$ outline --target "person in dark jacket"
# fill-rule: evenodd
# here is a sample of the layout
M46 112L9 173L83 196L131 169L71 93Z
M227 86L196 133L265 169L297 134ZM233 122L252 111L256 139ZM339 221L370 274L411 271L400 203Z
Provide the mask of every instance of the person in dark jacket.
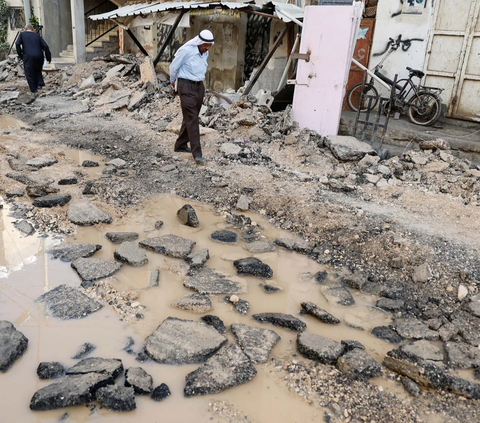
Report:
M23 60L25 73L26 78L31 92L35 94L39 87L45 86L42 74L42 70L44 62L44 55L49 64L51 61L51 53L48 46L41 36L33 31L33 28L31 24L26 24L25 31L20 34L16 42L16 48L19 58Z

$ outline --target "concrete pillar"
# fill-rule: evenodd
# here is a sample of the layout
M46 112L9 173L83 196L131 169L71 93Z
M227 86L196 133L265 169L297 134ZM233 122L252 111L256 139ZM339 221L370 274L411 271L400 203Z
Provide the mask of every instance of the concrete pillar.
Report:
M31 17L31 5L30 0L25 0L23 1L24 5L24 9L25 19L26 24L28 24Z
M86 45L85 47L86 40L85 36L84 5L84 0L71 0L72 31L73 35L74 56L77 64L80 63L84 63L86 60Z

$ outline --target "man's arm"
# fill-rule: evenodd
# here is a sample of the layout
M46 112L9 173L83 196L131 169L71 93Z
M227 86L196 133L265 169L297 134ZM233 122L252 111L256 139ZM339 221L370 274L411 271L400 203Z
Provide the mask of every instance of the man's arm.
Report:
M51 53L48 46L45 41L44 41L42 37L40 37L41 45L42 49L45 53L46 59L48 63L52 63L51 62L52 56L51 58Z
M22 45L23 41L22 34L19 34L15 46L16 44L16 50L18 55L20 59L23 59L23 54Z
M177 78L179 70L183 63L187 55L188 49L184 49L179 51L175 55L174 59L171 63L169 68L170 72L170 82L172 83L172 87L175 82Z

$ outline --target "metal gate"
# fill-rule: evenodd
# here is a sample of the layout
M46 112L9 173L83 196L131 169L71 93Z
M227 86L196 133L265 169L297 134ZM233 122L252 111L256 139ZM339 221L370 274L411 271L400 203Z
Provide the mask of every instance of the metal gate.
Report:
M271 19L269 18L250 14L248 17L246 33L245 61L244 74L244 81L248 80L253 70L260 65L265 57L268 53L269 49Z
M480 21L479 17L480 9L480 0L464 0L460 1L438 0L435 2L434 19L434 29L430 36L424 70L425 74L425 85L440 87L446 89L442 94L442 101L448 105L448 116L468 120L480 121Z

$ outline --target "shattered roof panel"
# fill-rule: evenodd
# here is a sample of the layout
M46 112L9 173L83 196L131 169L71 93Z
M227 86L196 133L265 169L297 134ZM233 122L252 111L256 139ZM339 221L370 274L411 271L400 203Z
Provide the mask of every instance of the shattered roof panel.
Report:
M219 1L221 2L168 2L144 3L126 6L103 14L89 16L89 19L96 20L114 19L131 16L144 15L173 10L207 8L213 8L218 7L230 9L249 9L259 11L266 7L278 8L280 12L284 11L293 17L299 19L303 19L303 9L294 5L274 2L270 2L262 6L256 5L253 1L241 3ZM289 18L281 14L277 14L275 10L274 14L284 22L290 22Z

